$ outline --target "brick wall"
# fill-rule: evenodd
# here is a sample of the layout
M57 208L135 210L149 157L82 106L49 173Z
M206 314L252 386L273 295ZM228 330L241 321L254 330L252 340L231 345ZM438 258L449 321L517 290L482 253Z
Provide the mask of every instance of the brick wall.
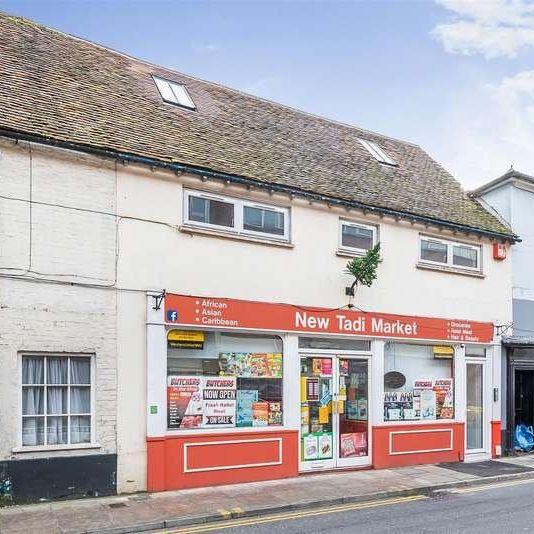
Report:
M0 427L2 431L0 442L0 460L21 459L49 456L116 453L117 355L116 293L114 289L71 286L69 282L107 286L113 285L116 277L115 259L117 246L115 217L88 210L115 213L116 199L115 163L70 152L0 139L0 195L10 199L0 198L0 319ZM20 417L21 411L19 358L21 351L44 352L78 352L96 354L96 439L101 448L78 451L31 452L13 453L12 449L20 445ZM29 204L30 193L34 204Z

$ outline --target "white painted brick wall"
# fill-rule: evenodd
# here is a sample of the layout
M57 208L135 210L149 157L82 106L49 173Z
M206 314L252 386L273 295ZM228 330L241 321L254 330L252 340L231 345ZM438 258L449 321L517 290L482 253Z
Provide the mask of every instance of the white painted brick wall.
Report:
M115 290L62 285L0 277L0 459L71 454L116 453L117 375L117 328L116 315L117 299ZM42 352L78 352L96 354L96 441L101 445L100 449L54 452L12 453L12 449L20 445L21 383L19 360L21 351ZM115 163L108 161L61 150L22 143L14 145L10 140L0 140L0 195L29 200L31 176L33 201L114 213L116 202ZM34 203L32 207L32 248L31 270L41 274L29 273L33 277L41 277L67 282L86 282L109 285L115 281L116 217ZM29 203L0 198L0 274L23 274L29 267L30 231Z

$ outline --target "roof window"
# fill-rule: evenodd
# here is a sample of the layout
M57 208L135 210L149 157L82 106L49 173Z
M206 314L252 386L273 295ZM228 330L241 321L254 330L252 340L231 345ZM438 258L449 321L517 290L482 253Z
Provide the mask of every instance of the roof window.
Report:
M358 140L369 152L378 162L388 165L396 166L397 165L396 161L389 157L388 155L380 146L373 142L359 138Z
M153 76L154 81L163 100L166 102L174 104L194 110L196 107L185 86L178 83Z

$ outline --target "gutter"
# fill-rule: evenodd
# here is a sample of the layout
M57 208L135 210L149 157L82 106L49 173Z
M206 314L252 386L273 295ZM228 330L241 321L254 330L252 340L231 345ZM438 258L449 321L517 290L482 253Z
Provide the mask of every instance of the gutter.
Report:
M374 213L381 217L387 216L412 222L446 228L454 231L496 239L514 244L522 240L515 234L508 234L476 228L403 211L369 205L361 202L340 199L280 184L268 183L238 175L224 173L200 167L165 161L113 150L99 148L79 143L75 143L17 131L0 128L0 136L30 142L48 145L114 159L127 163L136 163L153 168L166 169L178 173L187 173L237 184L264 189L274 192L284 193L292 197L298 197L313 201L325 203L329 205L361 210L364 213Z

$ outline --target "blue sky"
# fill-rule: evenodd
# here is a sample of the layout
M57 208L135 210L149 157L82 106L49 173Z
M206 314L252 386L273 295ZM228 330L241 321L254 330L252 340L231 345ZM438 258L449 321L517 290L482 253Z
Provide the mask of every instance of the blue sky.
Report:
M315 2L295 1L246 2L168 1L96 1L0 0L0 10L21 16L173 69L253 93L303 110L420 144L470 189L505 172L513 162L515 168L534 175L534 127L534 7L530 0L485 0L478 2L458 0Z

